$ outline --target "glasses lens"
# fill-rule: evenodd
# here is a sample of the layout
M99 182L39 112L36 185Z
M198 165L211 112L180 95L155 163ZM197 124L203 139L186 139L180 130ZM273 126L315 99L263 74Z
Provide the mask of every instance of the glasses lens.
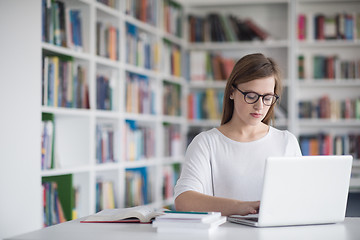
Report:
M250 92L246 94L245 97L245 101L250 104L254 103L258 100L259 96L257 93Z
M271 106L274 102L275 104L276 98L276 97L272 95L265 95L263 98L263 103L268 106Z

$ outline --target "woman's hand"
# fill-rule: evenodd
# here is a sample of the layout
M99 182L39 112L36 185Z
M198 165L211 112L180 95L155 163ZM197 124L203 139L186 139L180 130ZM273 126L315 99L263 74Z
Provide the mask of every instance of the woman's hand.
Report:
M258 213L259 209L260 201L240 201L238 200L211 196L200 193L193 191L188 191L179 195L175 200L175 204L176 210L181 211L192 211L221 212L223 216L236 215L243 215L254 214Z

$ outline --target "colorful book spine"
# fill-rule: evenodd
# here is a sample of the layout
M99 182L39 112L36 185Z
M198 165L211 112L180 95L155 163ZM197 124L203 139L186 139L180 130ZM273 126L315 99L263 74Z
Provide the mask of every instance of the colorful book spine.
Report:
M164 69L167 74L176 76L180 77L182 74L182 67L181 63L182 61L182 57L181 48L177 45L170 42L171 41L164 40L164 55L163 53L164 59Z
M137 122L132 120L126 120L125 133L125 143L126 147L124 152L126 161L135 161L147 159L151 158L155 156L155 132L154 128L150 127L143 126L139 126Z
M163 178L162 195L164 200L172 198L174 194L174 188L177 181L180 175L180 164L171 164L173 165L168 165L164 166L163 171Z
M89 99L89 92L87 78L87 70L80 64L74 61L71 57L65 56L43 56L43 88L42 101L45 106L75 108L90 108Z
M181 101L182 96L181 91L181 85L172 83L165 81L163 83L163 113L164 115L175 116L181 116L182 112L181 109L182 108Z
M117 133L112 124L97 124L96 129L96 159L97 163L99 163L117 162L117 161L115 153L115 144L118 137L117 138Z
M147 114L156 114L155 107L155 87L153 81L146 76L128 72L126 74L126 83L125 90L126 88L125 105L126 111L130 113Z
M163 123L164 135L164 156L169 157L176 157L183 156L184 152L182 144L181 133L180 125L175 124Z
M351 155L356 159L360 159L360 134L348 134L336 135L332 134L320 133L321 134L305 135L301 135L299 138L299 142L303 155L342 155L347 154Z
M211 13L206 16L197 16L191 13L188 17L189 41L192 42L215 42L238 41L250 41L258 39L262 41L267 39L271 36L269 33L251 18L241 19L233 15L228 15L224 16L220 14L215 13Z
M191 81L201 81L210 80L223 81L227 79L230 75L235 64L235 59L222 56L218 54L211 53L204 51L191 51L189 56L190 66L190 77Z
M213 89L208 89L204 91L198 91L190 93L188 97L188 119L206 119L217 120L221 118L223 101L223 91L217 91Z
M55 122L54 115L50 113L42 113L42 118L41 139L41 167L43 170L48 169L53 169L55 166L54 152L55 152L54 148L55 144Z
M304 14L299 14L298 17L298 27L297 31L298 35L298 40L306 40L307 36L306 37L307 28L306 15Z
M81 10L75 9L71 9L67 7L65 2L60 1L56 1L42 0L42 17L43 21L42 30L42 40L55 45L69 48L82 51L83 49L82 22Z
M183 10L181 5L174 1L170 0L164 0L163 14L164 30L169 33L178 37L182 37L182 22Z
M148 178L148 170L144 166L140 168L134 168L126 169L125 178L125 207L130 207L142 205L147 204L151 202L151 191L149 191L150 186L150 182Z
M42 178L43 196L44 222L44 226L48 226L63 222L68 221L72 219L72 214L74 207L73 205L74 201L74 192L72 182L72 174L67 174L65 175L51 176Z
M339 56L335 55L312 55L312 61L308 58L302 55L298 55L298 73L299 79L305 79L305 67L309 61L312 62L312 76L315 80L320 79L332 80L337 79L360 79L360 59L356 59L350 60L343 59Z
M157 7L158 1L156 0L126 0L125 3L125 14L129 15L141 21L151 25L156 26L158 21L157 16Z
M98 56L105 57L115 61L120 59L119 58L119 30L117 27L110 23L105 23L98 21L96 27L96 51Z
M133 65L147 69L153 70L157 70L159 67L158 46L158 42L154 37L147 33L139 29L134 25L127 23L126 26L126 62Z
M98 180L96 183L96 212L106 209L113 209L117 207L116 202L115 195L115 191L113 182L111 181Z
M109 7L116 9L118 8L118 1L116 0L97 0L97 2L101 3Z
M356 22L357 15L352 14L344 12L342 13L328 14L319 13L313 16L314 36L314 40L329 40L333 39L352 40L356 39L356 28L358 28L360 24L357 20ZM298 39L303 41L304 33L307 31L302 31L303 22L307 23L306 22L306 15L302 13L303 14L299 14L298 21Z
M309 100L300 101L298 105L299 107L299 118L305 118L328 119L360 119L360 106L359 108L360 102L360 98L352 99L337 100L331 99L326 95L319 99Z
M113 110L113 89L111 81L112 81L108 76L100 74L98 74L96 78L96 91L97 95L96 100L97 109L104 110Z

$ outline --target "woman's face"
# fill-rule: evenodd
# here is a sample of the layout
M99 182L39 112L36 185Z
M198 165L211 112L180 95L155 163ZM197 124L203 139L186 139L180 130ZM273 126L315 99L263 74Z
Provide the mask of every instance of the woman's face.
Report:
M233 120L240 121L242 124L254 126L260 123L265 117L267 113L271 106L264 105L263 101L263 97L259 97L258 101L252 104L245 102L244 96L241 92L235 89L230 96L234 101ZM237 85L237 88L243 92L254 92L260 95L270 94L274 94L275 80L273 76L249 81L251 82L241 83Z

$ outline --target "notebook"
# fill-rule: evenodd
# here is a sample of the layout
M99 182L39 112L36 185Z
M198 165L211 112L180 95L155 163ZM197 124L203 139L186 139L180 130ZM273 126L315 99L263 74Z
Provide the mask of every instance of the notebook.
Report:
M257 227L283 226L297 225L320 224L335 223L344 221L345 216L352 164L353 157L349 155L344 155L340 156L312 156L290 157L270 157L266 160L263 189L261 198L259 214L250 216L232 215L228 217L228 221Z

